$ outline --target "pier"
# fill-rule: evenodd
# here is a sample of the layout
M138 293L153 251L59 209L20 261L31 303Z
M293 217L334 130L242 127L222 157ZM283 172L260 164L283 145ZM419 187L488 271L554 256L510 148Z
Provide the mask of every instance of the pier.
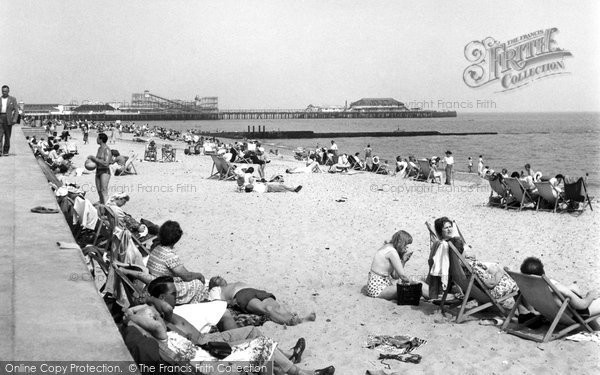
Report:
M108 122L113 122L117 120L126 121L175 121L210 120L255 120L278 119L346 119L369 118L432 118L457 117L456 111L341 111L337 112L315 111L309 111L297 109L261 109L257 110L245 109L238 110L223 110L215 112L160 112L156 113L148 112L98 112L94 113L84 112L77 112L66 114L26 113L27 116L37 120L82 120Z

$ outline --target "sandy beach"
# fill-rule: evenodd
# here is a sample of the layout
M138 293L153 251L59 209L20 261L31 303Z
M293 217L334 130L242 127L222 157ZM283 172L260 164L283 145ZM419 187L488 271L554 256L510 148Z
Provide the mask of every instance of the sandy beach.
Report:
M265 175L283 174L287 185L303 185L301 193L270 194L238 193L235 181L208 180L213 162L209 156L183 155L183 143L171 142L177 149L177 163L134 162L138 175L111 176L110 192L124 191L132 197L124 210L138 219L143 218L159 224L169 219L179 221L185 233L176 247L188 269L201 272L208 277L220 275L231 281L244 281L274 293L278 299L302 314L316 310L317 321L287 328L268 322L262 328L265 334L274 338L284 348L291 348L299 337L305 337L308 344L300 366L316 368L334 365L338 375L364 374L367 369L402 373L499 374L577 373L591 374L600 372L599 343L562 340L540 344L503 333L498 327L479 325L479 319L491 315L479 314L463 324L456 324L452 315L442 316L437 305L422 302L419 306L399 306L392 302L367 297L361 294L374 253L396 230L407 230L413 237L413 256L405 268L416 279L426 276L429 238L425 222L444 215L456 220L473 254L480 260L495 261L516 271L526 256L540 257L549 277L566 282L578 281L584 291L600 287L598 246L600 238L598 208L588 209L580 216L528 210L521 212L488 207L489 183L473 175L460 175L452 187L415 182L396 177L364 173L353 175L331 174L285 174L285 169L302 165L289 154L272 156ZM364 347L368 335L410 335L428 341L414 352L422 356L422 362L415 364L388 360L389 367L377 360L379 352ZM73 131L80 151L73 162L82 167L86 156L96 152L95 133L90 134L91 145L83 145L79 131ZM132 149L143 159L145 144L124 140L108 145L126 155ZM92 202L97 201L93 173L72 179L80 184Z

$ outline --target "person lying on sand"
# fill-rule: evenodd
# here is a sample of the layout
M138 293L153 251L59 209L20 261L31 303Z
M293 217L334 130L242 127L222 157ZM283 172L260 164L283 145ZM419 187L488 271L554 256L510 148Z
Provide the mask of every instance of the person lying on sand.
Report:
M584 297L577 283L566 286L555 280L551 279L551 281L561 294L569 300L569 305L573 308L585 319L600 313L600 290L591 290ZM520 268L521 273L541 276L546 274L543 265L540 259L533 257L528 257L523 262ZM600 331L600 325L597 319L589 323L590 327L596 331ZM556 296L555 300L558 306L562 305L560 301ZM527 308L531 311L531 307Z
M312 159L311 157L306 164L306 166L302 166L290 169L286 169L286 173L290 174L305 173L310 173L314 172L316 173L320 173L321 171L319 164L315 159L314 155L311 155Z
M412 255L412 251L408 251L408 245L412 243L412 236L407 232L400 230L393 235L391 240L384 242L384 244L376 253L373 259L370 270L368 274L368 280L366 292L367 296L372 297L393 300L397 298L397 288L394 281L400 280L406 283L410 281L404 270L405 265Z
M248 167L244 176L243 181L243 185L244 191L248 193L253 191L261 193L276 192L299 192L302 188L302 186L292 187L285 185L281 183L260 183L256 181L252 174L254 171L254 167Z
M244 312L266 316L275 323L292 326L304 322L316 320L316 314L313 312L301 319L296 313L291 313L288 309L280 305L273 294L265 291L252 288L247 283L239 282L228 284L226 280L218 275L210 279L209 286L209 300L222 300L227 301L228 305L236 306Z

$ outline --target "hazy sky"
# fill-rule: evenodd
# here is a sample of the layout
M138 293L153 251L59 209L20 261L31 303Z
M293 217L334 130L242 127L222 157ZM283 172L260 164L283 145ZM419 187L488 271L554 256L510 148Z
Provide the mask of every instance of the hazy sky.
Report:
M304 108L310 104L342 105L366 97L391 97L407 103L422 102L434 109L478 110L477 101L493 100L497 111L600 110L600 3L595 1L382 1L206 1L168 0L162 1L0 0L2 19L0 25L1 83L11 85L11 93L26 103L67 103L71 101L131 101L131 93L149 91L162 97L191 100L196 96L219 96L219 108ZM564 60L566 74L538 80L522 88L502 93L499 81L473 90L463 82L463 72L469 64L464 55L465 46L472 41L492 37L502 42L539 30L553 27L560 29L554 38L558 47L570 51L574 56Z

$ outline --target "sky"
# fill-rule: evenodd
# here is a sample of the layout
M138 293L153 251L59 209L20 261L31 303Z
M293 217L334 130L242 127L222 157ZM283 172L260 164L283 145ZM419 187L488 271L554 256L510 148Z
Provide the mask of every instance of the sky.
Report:
M177 0L154 1L24 0L1 0L0 45L0 82L11 86L11 95L26 103L131 102L131 94L146 91L171 99L193 100L195 96L218 96L220 109L300 109L310 105L342 105L364 98L393 98L425 109L485 112L560 111L600 111L600 2L539 0L531 1L306 1L199 1ZM471 42L491 37L502 43L528 33L551 28L559 29L553 35L554 45L573 54L562 60L561 74L532 81L529 85L503 92L499 79L477 88L469 87L463 79L464 70L472 64L465 58L465 47Z

